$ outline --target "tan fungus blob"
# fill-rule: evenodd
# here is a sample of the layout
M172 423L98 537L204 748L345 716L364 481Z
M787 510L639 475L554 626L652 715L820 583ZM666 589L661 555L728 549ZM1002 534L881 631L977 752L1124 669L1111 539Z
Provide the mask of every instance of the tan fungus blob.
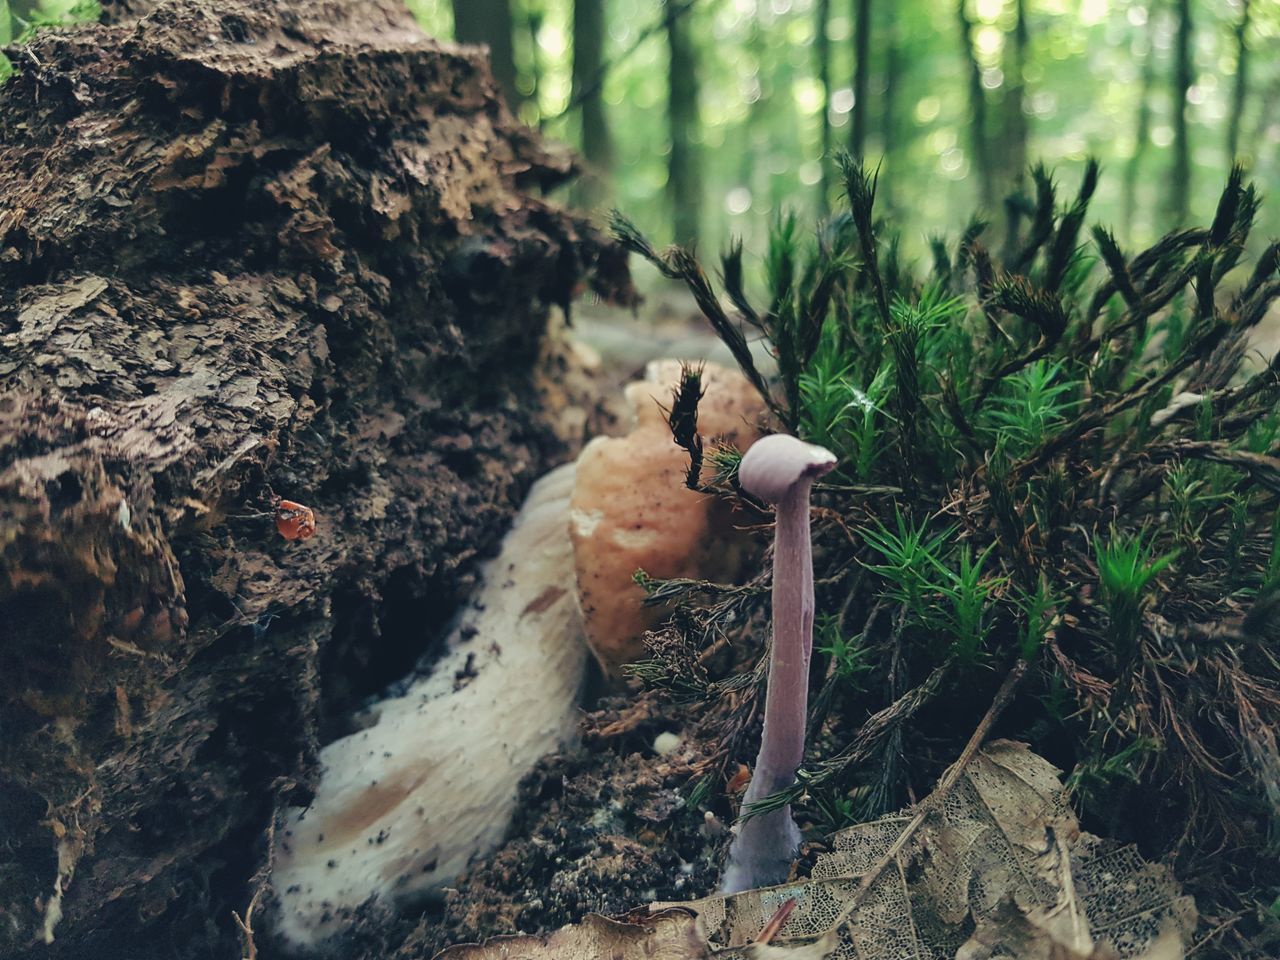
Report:
M687 454L674 442L662 408L669 405L682 368L678 361L660 360L647 365L645 381L630 383L625 390L635 423L627 437L597 437L585 447L579 459L576 485L571 500L570 521L579 596L588 641L606 673L616 676L619 666L645 656L643 637L668 612L659 607L643 607L643 591L632 579L638 568L655 578L698 578L735 583L743 574L752 539L735 528L730 506L718 498L686 489ZM699 406L699 431L708 450L713 439L722 438L744 451L759 437L766 410L762 397L740 373L708 362L703 371L704 396ZM703 480L710 478L712 467L704 463Z

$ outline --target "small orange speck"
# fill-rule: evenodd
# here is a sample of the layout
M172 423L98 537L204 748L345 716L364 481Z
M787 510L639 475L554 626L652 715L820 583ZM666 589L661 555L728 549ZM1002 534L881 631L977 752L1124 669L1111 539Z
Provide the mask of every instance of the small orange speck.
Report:
M316 521L313 509L288 500L281 500L276 509L275 519L278 531L286 540L306 540L316 533Z

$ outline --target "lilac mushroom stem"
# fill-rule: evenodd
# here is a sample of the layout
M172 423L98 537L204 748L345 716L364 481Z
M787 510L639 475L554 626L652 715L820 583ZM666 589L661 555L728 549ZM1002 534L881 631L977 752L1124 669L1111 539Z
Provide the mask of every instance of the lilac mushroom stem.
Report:
M776 505L772 598L773 631L761 744L752 779L744 796L744 806L792 785L803 757L815 601L809 509L812 482L835 467L836 458L829 450L780 434L761 439L748 450L739 467L739 480L746 492ZM800 845L800 833L788 806L753 817L741 824L731 846L721 888L726 894L784 882Z

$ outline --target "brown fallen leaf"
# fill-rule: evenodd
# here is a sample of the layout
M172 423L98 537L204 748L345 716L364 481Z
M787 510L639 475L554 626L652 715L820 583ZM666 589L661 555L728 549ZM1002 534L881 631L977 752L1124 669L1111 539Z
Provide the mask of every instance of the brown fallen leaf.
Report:
M480 945L464 945L452 947L436 955L435 960L698 960L708 956L693 913L677 907L634 918L634 922L615 920L594 914L589 915L579 924L567 926L546 935L525 935L495 938Z
M1022 744L996 740L972 755L971 761L944 774L938 789L914 807L835 833L808 880L679 904L655 904L652 919L675 926L651 927L594 917L545 937L519 937L444 952L440 960L641 960L652 957L679 960L925 960L1183 960L1197 912L1164 865L1146 863L1132 847L1122 847L1080 831L1056 769Z

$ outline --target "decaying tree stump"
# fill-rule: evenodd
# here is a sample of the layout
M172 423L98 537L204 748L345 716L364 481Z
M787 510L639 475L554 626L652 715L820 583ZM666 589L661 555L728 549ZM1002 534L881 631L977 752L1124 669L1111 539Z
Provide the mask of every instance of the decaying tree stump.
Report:
M427 40L396 0L165 0L143 19L123 21L44 37L10 53L18 72L0 96L0 955L114 958L233 956L232 908L244 910L277 800L303 800L323 723L409 667L465 590L473 560L495 542L522 490L561 450L538 404L534 374L548 311L589 279L605 297L629 293L621 256L587 226L530 194L571 173L502 107L481 52ZM320 530L307 541L282 539L271 517L273 495L313 507Z

